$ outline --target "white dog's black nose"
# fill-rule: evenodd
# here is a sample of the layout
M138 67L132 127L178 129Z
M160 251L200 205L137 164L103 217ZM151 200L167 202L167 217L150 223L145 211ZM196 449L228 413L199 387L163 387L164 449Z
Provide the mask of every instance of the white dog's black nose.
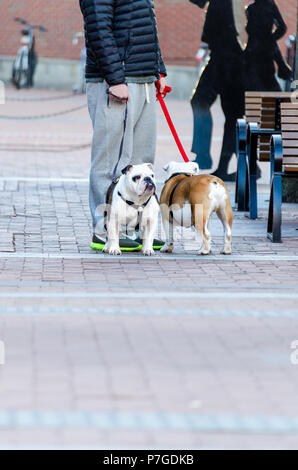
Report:
M148 189L150 191L155 188L155 186L154 181L149 177L151 176L147 176L144 179L145 184L146 182L146 189Z
M145 176L144 181L146 184L147 189L151 190L155 188L155 185L153 181L150 177L146 177Z

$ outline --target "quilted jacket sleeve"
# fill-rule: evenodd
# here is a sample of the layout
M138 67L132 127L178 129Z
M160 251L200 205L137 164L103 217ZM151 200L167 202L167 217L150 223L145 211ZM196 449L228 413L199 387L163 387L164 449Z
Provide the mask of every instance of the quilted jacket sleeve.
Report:
M118 48L113 35L113 30L114 0L80 0L80 4L84 19L85 27L88 39L88 45L92 51L96 60L99 64L102 71L107 82L110 86L125 83L125 77L124 68L120 58Z

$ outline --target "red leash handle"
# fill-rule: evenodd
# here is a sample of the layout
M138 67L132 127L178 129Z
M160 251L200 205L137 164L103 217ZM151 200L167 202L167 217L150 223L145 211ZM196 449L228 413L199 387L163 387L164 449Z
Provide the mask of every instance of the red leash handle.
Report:
M180 152L185 162L189 162L190 161L186 153L179 137L176 130L171 118L164 100L165 95L173 90L171 89L173 88L166 86L166 87L162 95L159 90L159 82L156 83L157 91L156 95L158 100L159 101L167 121L173 136Z

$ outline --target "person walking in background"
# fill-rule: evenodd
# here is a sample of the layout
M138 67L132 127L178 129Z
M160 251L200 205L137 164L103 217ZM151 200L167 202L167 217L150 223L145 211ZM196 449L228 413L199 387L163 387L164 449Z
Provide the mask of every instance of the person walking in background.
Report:
M90 179L90 205L93 227L93 237L91 247L96 250L102 250L106 242L106 232L104 224L104 208L107 190L112 181L112 177L119 158L119 150L122 146L120 170L128 165L154 162L156 146L156 97L155 82L159 80L160 92L164 91L167 82L160 75L166 76L166 71L160 51L153 0L80 0L80 5L84 20L87 54L86 73L88 106L94 132L93 136ZM141 240L132 240L123 233L120 242L121 251L131 251L140 249ZM161 248L163 243L155 239L154 244L155 249ZM124 121L126 126L124 135Z
M244 58L244 53L238 38L239 34L236 28L233 6L233 0L210 0L208 8L202 37L202 41L208 44L211 52L211 56L209 62L201 75L191 100L194 117L194 131L192 152L196 154L196 161L202 169L209 169L213 166L210 154L212 131L212 118L210 109L219 94L221 100L221 104L225 117L225 123L223 141L219 165L214 174L226 181L235 181L235 174L228 174L229 163L236 150L236 125L237 119L243 117L245 110ZM191 0L189 1L203 9L207 4L207 0Z
M292 73L291 69L283 58L277 43L286 33L287 27L274 0L256 0L246 8L248 41L245 53L246 61L246 72L247 84L246 89L249 91L280 91L281 88L276 77L275 62L278 64L278 73L279 77L285 80L291 80Z

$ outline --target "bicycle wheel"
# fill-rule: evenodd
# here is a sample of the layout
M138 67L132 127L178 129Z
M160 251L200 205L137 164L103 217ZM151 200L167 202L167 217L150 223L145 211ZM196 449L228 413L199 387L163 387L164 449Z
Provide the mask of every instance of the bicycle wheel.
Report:
M18 90L19 89L25 87L28 83L28 66L26 66L28 61L27 57L25 56L25 52L22 52L19 62L19 66L15 71L14 83Z

